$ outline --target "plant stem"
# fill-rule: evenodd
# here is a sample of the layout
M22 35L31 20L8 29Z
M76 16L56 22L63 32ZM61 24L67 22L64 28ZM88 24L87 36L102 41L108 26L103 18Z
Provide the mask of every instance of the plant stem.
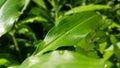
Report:
M55 25L58 19L58 10L59 9L55 8Z
M14 34L14 30L12 35L13 41L17 52L18 51L19 53L20 50L17 42Z
M13 30L11 34L13 41L16 51L17 51L20 58L22 61L21 53L20 55L20 50L16 39L14 33L15 35L15 30Z

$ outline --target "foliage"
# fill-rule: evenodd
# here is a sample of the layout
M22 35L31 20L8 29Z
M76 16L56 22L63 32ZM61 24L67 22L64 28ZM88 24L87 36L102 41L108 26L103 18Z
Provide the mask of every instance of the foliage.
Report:
M79 67L86 68L119 68L120 66L120 41L119 43L120 35L120 0L19 0L21 1L15 0L0 0L0 68L6 68L4 67L13 68L66 68L81 68Z

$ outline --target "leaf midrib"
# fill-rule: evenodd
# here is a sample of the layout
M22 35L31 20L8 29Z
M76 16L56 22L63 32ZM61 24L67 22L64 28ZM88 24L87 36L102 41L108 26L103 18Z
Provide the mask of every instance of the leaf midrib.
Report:
M62 37L65 36L65 35L73 30L85 22L86 22L91 19L95 17L96 16L98 15L94 15L90 17L84 21L79 24L76 24L75 27L74 27L67 31L63 33L57 37L52 41L45 45L45 46L41 51L36 54L37 55L35 56L40 55L46 51L48 50L45 50L51 48L51 46L47 46L52 44L50 43L53 43L58 40Z

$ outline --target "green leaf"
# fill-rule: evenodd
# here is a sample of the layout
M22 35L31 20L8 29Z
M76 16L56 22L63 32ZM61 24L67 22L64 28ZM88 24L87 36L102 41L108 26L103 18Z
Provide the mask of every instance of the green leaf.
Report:
M103 59L96 59L84 56L84 55L77 53L65 50L66 51L53 51L52 53L48 53L40 56L32 56L25 60L19 67L20 68L105 68L105 66L107 66L106 68L109 68L110 63L105 62Z
M109 47L104 50L104 56L103 54L104 60L108 60L114 53L114 45L110 45ZM116 43L118 48L120 48L120 42L119 42L117 43Z
M120 49L117 45L117 40L113 34L112 36L111 34L110 39L114 47L114 52L117 58L120 60L120 54L119 56L120 50Z
M18 68L18 65L13 65L15 66L10 66L6 68Z
M39 16L39 20L40 18L41 16L41 20L44 20L53 21L51 15L50 16L50 11L46 10L42 8L37 7L33 7L30 12L29 14L31 14L34 18L34 14L35 16Z
M53 6L51 7L56 7L58 2L58 0L48 0L48 2Z
M108 60L114 53L113 45L111 45L111 46L104 50L104 52L103 56L104 60Z
M0 61L0 65L9 65L10 63L7 59L1 58Z
M95 31L90 33L89 34L88 36L84 38L74 46L77 52L81 53L90 57L99 58L99 57L96 50L95 49L96 47L94 43L96 39L95 35L96 37L97 33L97 31L95 34Z
M16 64L19 64L18 59L13 55L8 53L0 53L0 67L2 64L4 66L16 65ZM2 51L1 51L2 52ZM1 67L0 68L1 68Z
M0 7L3 5L6 0L0 0Z
M24 20L20 21L20 23L34 23L32 22L37 21L42 22L40 21L45 22L47 22L47 20L41 16L38 16L34 17L30 17Z
M15 21L17 21L17 20L19 17L23 12L26 8L30 0L19 0L21 1L15 0L6 0L4 4L1 6L0 11L0 36L1 36L7 32L11 29Z
M82 6L76 7L72 9L65 13L67 15L80 12L87 11L91 11L96 10L107 9L111 7L104 5L85 5L87 6Z
M99 48L100 50L99 51L103 54L105 49L107 46L107 42L102 42L104 43L99 44Z
M82 38L84 38L92 31L96 29L99 25L101 21L101 16L100 16L93 12L91 12L87 11L89 12L84 12L76 14L69 16L64 19L57 25L56 25L49 31L44 40L44 45L40 45L40 47L38 47L38 51L39 53L37 54L42 54L47 51L57 49L58 47L65 46L69 46L74 45L79 42Z
M45 9L47 9L45 4L44 1L45 0L33 0L37 5Z

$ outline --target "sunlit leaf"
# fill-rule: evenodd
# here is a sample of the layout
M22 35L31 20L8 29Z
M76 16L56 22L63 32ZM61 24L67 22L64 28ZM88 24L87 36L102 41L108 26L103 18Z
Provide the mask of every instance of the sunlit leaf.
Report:
M102 42L99 46L100 51L99 49L99 51L103 54L105 49L107 45L107 43L105 41L103 44Z
M47 9L45 4L44 1L45 0L33 0L37 5L45 9Z
M114 53L113 46L112 44L111 46L104 50L104 55L103 56L104 60L108 60Z
M81 13L72 15L68 17L67 17L61 21L58 25L55 26L49 31L44 40L45 45L40 45L39 49L38 47L38 51L39 53L37 54L41 54L47 51L56 49L57 48L63 46L69 46L74 45L80 41L81 39L86 37L91 31L96 29L99 25L101 21L101 16L100 16L93 12L83 12Z
M103 56L105 60L109 59L114 53L114 45L110 45L107 49L104 50L104 55ZM119 48L120 48L120 42L118 42L116 43L118 48L116 50ZM117 52L116 53L117 55ZM118 53L118 55L119 55L119 54Z
M110 38L112 43L114 47L114 52L117 58L120 60L120 54L119 56L120 50L120 49L117 45L117 40L114 35L111 35Z
M87 5L85 6L81 6L73 8L64 14L68 15L74 13L76 13L86 11L91 11L96 10L107 9L111 7L104 5Z
M1 6L0 11L0 36L1 36L11 29L15 21L17 21L18 18L23 12L26 8L30 0L19 0L21 1L15 0L6 0L4 4Z
M57 5L57 0L48 0L48 2L53 6L51 7L56 7Z
M45 22L46 22L48 21L44 18L40 16L35 16L37 17L28 18L24 20L23 20L19 23L34 23L32 22L37 21L42 22L40 21Z
M47 68L45 67L50 68L81 68L79 67L84 68L105 68L105 64L106 66L106 68L109 68L110 63L105 62L103 59L96 59L87 57L81 54L69 51L52 51L54 52L50 53L40 56L32 56L27 59L21 64L19 68Z
M0 65L9 65L10 63L7 59L1 58L0 61Z

